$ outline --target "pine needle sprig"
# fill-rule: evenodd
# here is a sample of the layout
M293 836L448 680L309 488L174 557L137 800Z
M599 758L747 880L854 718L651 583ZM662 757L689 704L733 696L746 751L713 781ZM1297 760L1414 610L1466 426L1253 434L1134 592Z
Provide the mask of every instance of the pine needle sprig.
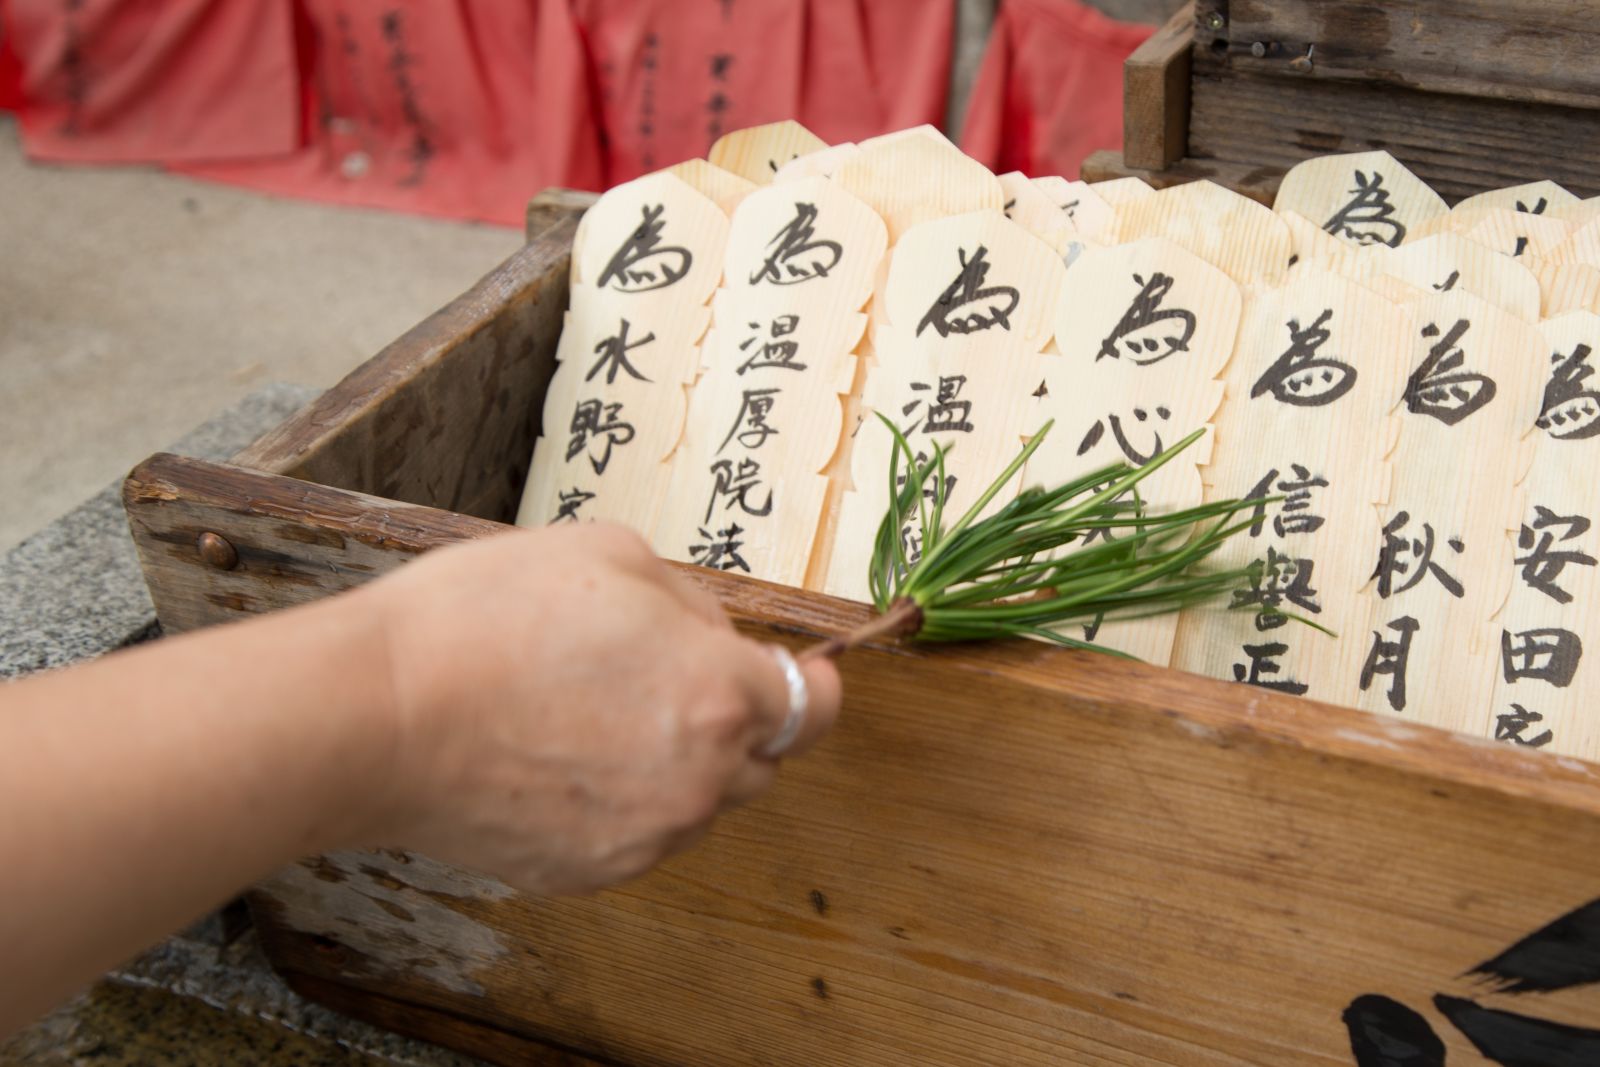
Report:
M935 444L932 457L918 461L904 433L880 414L879 418L895 438L888 472L889 508L877 530L869 571L869 588L880 617L851 634L820 643L810 654L833 656L874 637L908 636L920 641L952 642L1028 636L1067 646L1124 655L1118 651L1061 634L1061 627L1152 617L1224 596L1261 577L1261 563L1213 571L1199 567L1231 537L1258 522L1257 511L1277 498L1219 501L1170 512L1152 513L1138 491L1138 485L1197 441L1204 431L1196 431L1139 467L1119 462L1050 489L1027 487L988 516L980 517L1048 437L1048 422L966 511L946 530L943 511L948 489L944 448Z

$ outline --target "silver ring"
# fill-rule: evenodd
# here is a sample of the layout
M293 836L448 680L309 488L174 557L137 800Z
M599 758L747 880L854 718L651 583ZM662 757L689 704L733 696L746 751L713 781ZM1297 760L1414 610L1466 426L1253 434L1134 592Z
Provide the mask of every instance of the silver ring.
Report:
M788 708L786 716L777 734L760 751L761 757L775 759L785 754L795 741L805 721L809 699L807 683L799 664L787 648L779 645L771 645L770 650L784 672L788 695Z

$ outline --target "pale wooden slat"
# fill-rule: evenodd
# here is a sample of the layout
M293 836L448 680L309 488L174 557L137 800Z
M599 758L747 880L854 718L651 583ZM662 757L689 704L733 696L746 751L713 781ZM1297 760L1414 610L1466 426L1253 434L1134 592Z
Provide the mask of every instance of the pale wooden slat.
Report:
M1065 271L1058 253L994 210L926 222L907 231L892 252L883 299L886 322L874 335L875 362L864 395L864 410L884 416L906 431L915 454L931 458L935 442L953 448L947 460L949 522L955 522L1008 463L1039 424L1037 389L1045 374L1041 352L1051 337ZM890 501L887 484L893 437L877 418L864 418L852 451L853 488L842 501L825 588L836 595L868 600L867 572L876 534ZM914 525L901 534L913 559L920 554ZM1018 489L1015 482L994 500L995 508ZM932 478L929 492L945 493Z
M1337 238L1358 245L1382 244L1397 247L1418 227L1449 212L1445 202L1431 188L1386 151L1315 157L1298 164L1288 171L1278 189L1274 210L1281 213L1292 211L1312 221Z
M708 162L758 185L770 184L783 166L791 161L829 147L821 139L796 121L785 120L731 132L719 137L708 152Z
M1364 631L1369 653L1357 706L1456 729L1472 729L1490 700L1499 655L1498 630L1491 621L1509 590L1511 538L1524 512L1518 487L1531 461L1534 422L1540 408L1544 345L1532 326L1466 293L1427 294L1410 303L1415 327L1408 363L1408 393L1393 463L1392 491L1381 514L1387 533L1371 549L1378 574L1367 590L1370 615ZM1459 350L1461 364L1448 365Z
M537 444L518 515L519 525L604 519L622 523L648 536L658 520L668 490L667 461L681 438L686 402L685 390L699 370L699 343L710 321L709 299L720 281L729 220L716 203L671 173L659 172L611 189L589 211L573 252L572 299L557 355L559 365L542 400L545 428Z
M1126 242L1146 237L1164 237L1223 270L1240 285L1276 283L1286 268L1292 252L1292 239L1281 219L1260 204L1208 181L1200 181L1165 189L1120 208L1119 238Z
M1378 516L1390 493L1390 451L1399 426L1395 411L1409 369L1397 355L1408 350L1413 326L1409 313L1369 288L1314 265L1298 265L1282 287L1248 294L1237 345L1225 370L1226 397L1215 419L1215 443L1204 475L1207 500L1285 497L1259 512L1259 523L1223 546L1211 565L1221 567L1260 566L1260 578L1242 583L1232 601L1188 608L1182 615L1172 664L1196 672L1347 704L1356 702L1369 608L1361 590L1368 584L1381 531ZM1331 638L1289 617L1307 618L1339 635Z
M1584 650L1600 650L1600 531L1600 482L1594 477L1600 454L1600 394L1592 388L1595 353L1600 352L1600 315L1578 311L1541 323L1543 397L1533 465L1521 487L1526 501L1510 565L1513 575L1509 597L1494 621L1504 635L1491 704L1465 725L1474 732L1513 743L1547 745L1551 751L1593 758L1600 756L1600 720L1592 699L1598 668L1585 659Z
M1116 463L1142 464L1195 429L1207 427L1222 398L1221 373L1234 348L1241 307L1239 288L1224 272L1166 240L1147 240L1084 252L1068 272L1054 324L1059 356L1046 360L1041 415L1056 420L1050 436L1029 461L1024 473L1026 485L1054 486ZM1061 631L1074 639L1088 638L1160 665L1169 661L1177 622L1175 615L1134 621L1110 621ZM1212 442L1206 438L1139 485L1140 497L1156 512L1201 504L1203 491L1197 465L1205 461Z
M1580 203L1576 196L1558 184L1547 179L1485 192L1466 198L1452 207L1453 213L1467 213L1492 208L1501 208L1537 214L1556 213Z
M826 178L817 177L767 186L749 195L734 214L725 257L725 282L714 303L716 323L703 348L703 372L695 384L684 438L672 460L667 501L653 535L657 551L666 557L732 570L796 586L804 583L829 489L824 470L832 459L843 431L842 396L851 390L857 362L854 352L866 329L864 307L871 295L888 241L885 224L873 210Z

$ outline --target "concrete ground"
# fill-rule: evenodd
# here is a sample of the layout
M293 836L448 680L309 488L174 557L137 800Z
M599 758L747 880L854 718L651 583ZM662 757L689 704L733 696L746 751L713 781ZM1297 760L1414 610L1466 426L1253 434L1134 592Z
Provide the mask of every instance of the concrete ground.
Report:
M288 201L166 174L151 168L67 168L30 164L22 155L13 119L0 114L0 553L85 499L139 462L266 381L287 381L325 387L464 289L520 245L517 230Z

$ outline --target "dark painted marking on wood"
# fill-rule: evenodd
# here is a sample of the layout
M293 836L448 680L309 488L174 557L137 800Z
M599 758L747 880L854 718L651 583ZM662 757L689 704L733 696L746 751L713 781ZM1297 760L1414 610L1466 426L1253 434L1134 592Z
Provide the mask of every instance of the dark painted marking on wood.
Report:
M1357 1067L1443 1067L1446 1053L1444 1044L1421 1015L1403 1004L1382 995L1365 995L1355 999L1343 1013L1343 1020L1349 1033L1352 1051Z
M1485 978L1495 983L1497 992L1514 994L1555 991L1600 981L1600 900L1596 900L1556 920L1518 942L1504 952L1472 969L1469 974Z
M1490 1061L1506 1067L1594 1067L1600 1063L1600 1032L1484 1007L1470 1000L1441 995L1434 997L1435 1007Z

